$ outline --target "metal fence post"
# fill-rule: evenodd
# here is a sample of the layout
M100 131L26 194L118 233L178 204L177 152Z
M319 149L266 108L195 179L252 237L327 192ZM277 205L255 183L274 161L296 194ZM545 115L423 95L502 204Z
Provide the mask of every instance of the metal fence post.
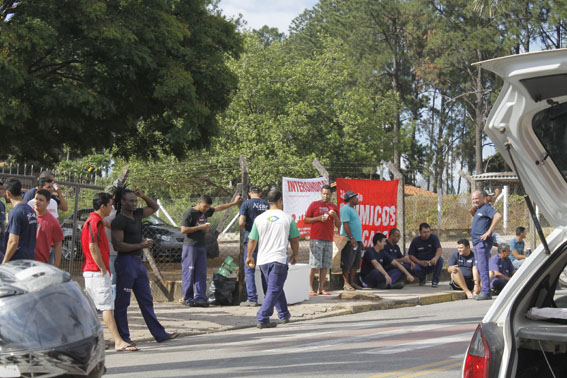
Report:
M69 268L69 272L72 276L73 272L73 267L75 256L76 235L77 223L77 214L79 203L79 195L80 187L77 185L75 185L75 197L73 215L73 229L71 241L71 248Z
M239 288L238 293L239 301L243 301L247 296L245 281L245 276L244 267L246 263L246 256L247 252L244 248L244 232L243 228L240 228L239 259L239 269L238 278ZM241 183L242 197L243 201L247 199L248 189L249 189L248 174L247 160L244 155L240 155Z

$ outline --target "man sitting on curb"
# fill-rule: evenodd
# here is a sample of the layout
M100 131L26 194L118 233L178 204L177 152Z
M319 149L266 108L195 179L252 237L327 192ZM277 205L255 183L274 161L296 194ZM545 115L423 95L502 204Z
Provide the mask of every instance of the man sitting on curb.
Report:
M390 257L384 250L386 242L386 236L381 233L376 233L373 238L373 244L374 246L365 250L362 263L360 278L364 286L382 289L402 289L405 283L401 279L404 274L409 282L413 281L414 277L398 262Z
M510 259L515 269L519 269L519 268L525 260L527 256L524 253L525 244L524 240L526 237L526 229L520 226L516 228L516 235L509 243L510 248L511 252Z
M437 287L440 279L440 275L442 270L444 261L441 256L442 252L442 248L439 240L437 236L432 234L430 225L426 223L421 223L419 227L420 235L414 238L411 243L409 249L408 254L411 260L416 264L415 269L415 273L418 277L420 286L424 286L425 284L427 273L433 272L432 283L433 288Z
M476 265L476 261L473 253L470 249L470 242L466 239L461 239L456 243L458 244L457 251L449 258L448 267L448 272L451 273L450 287L455 290L461 290L465 292L469 300L480 293L480 279Z
M510 252L510 248L507 243L503 243L498 246L498 254L491 257L489 261L489 268L491 280L491 287L494 294L498 295L515 272L512 262L509 258Z
M385 253L389 255L393 259L394 259L403 265L403 267L410 272L414 276L415 264L408 256L404 256L398 244L401 237L401 233L399 229L394 228L389 231L386 243L384 249Z

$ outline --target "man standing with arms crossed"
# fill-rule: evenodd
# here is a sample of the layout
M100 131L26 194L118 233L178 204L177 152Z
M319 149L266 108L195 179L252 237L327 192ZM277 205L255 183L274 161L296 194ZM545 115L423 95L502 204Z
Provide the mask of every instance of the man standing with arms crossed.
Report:
M471 231L474 252L477 262L477 267L481 281L481 293L477 295L476 300L488 300L492 299L491 294L489 270L489 262L490 254L493 244L492 233L502 217L500 213L496 211L493 207L485 202L485 198L479 190L472 192L472 201L474 206L470 211L473 216L473 221Z
M2 263L6 263L13 260L19 260L26 259L33 260L36 242L37 222L37 217L35 211L27 204L22 201L22 185L20 181L14 178L9 178L3 185L6 195L13 207L9 214L9 218L5 237L7 240L5 253Z
M310 274L309 278L310 296L323 295L330 295L331 293L324 290L324 286L327 274L327 270L331 268L332 262L334 227L340 228L341 224L338 214L338 209L336 205L331 202L332 191L330 185L324 185L321 190L321 200L311 203L306 212L305 219L305 224L311 224L310 241ZM313 282L316 271L319 271L319 283L317 293L313 288Z
M107 193L97 193L93 199L93 206L94 212L91 212L84 224L81 234L81 243L82 249L85 259L82 270L85 283L85 289L97 309L102 312L103 319L115 342L115 351L138 351L137 347L128 343L122 339L118 331L113 314L114 305L109 262L109 245L106 233L103 219L109 215L113 209L111 195Z
M299 232L296 224L292 217L283 211L283 197L281 191L273 190L268 193L267 200L271 208L257 217L250 232L246 263L249 267L254 265L253 251L258 247L257 263L262 273L267 287L264 288L265 298L257 314L257 328L271 328L276 327L277 323L268 321L276 306L279 319L284 323L289 322L290 316L283 287L288 274L287 255L288 241L292 249L292 254L289 258L289 263L294 266L297 260L299 245Z
M348 203L342 207L340 211L340 217L342 224L340 234L347 237L349 240L343 249L341 255L341 261L344 283L343 290L352 291L356 289L360 290L363 288L355 283L355 279L357 270L360 266L361 262L362 244L362 227L360 217L355 207L358 203L358 195L349 189L343 196L344 201Z
M249 195L250 199L244 201L240 208L239 226L245 229L243 242L245 254L247 253L248 241L248 237L253 225L255 218L270 208L268 202L262 199L261 198L262 193L259 187L255 186L250 187ZM258 306L257 300L258 302L257 289L255 283L255 266L251 267L244 263L245 279L247 294L247 300L240 303L240 306L250 307L254 306ZM257 248L253 252L254 264L256 264L257 252Z

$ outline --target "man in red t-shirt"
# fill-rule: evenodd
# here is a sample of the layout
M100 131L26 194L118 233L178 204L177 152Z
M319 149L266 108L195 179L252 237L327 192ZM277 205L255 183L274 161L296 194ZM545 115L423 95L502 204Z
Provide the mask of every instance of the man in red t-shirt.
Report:
M332 262L334 227L340 228L341 224L338 213L338 207L334 203L330 202L332 194L330 185L324 185L321 190L321 200L311 203L305 214L305 224L311 224L310 243L310 257L309 262L310 268L310 275L309 279L310 289L310 296L323 295L330 295L330 292L324 290L324 286L326 278L327 270L331 268ZM318 269L319 273L319 280L318 291L313 290L313 282L315 274Z
M60 225L57 219L46 210L51 199L51 195L49 191L45 189L41 189L36 192L34 199L35 200L34 209L37 215L37 223L36 244L34 252L34 260L42 262L49 263L51 247L53 245L54 260L53 265L59 268L62 250L63 233Z
M94 303L96 308L102 312L104 322L114 338L116 351L135 351L139 350L136 346L123 340L118 332L113 313L114 307L114 302L112 298L112 284L110 275L109 258L109 245L104 226L104 218L110 215L112 209L112 198L110 194L106 193L97 193L93 199L93 207L95 211L91 213L85 222L81 234L81 244L85 260L83 264L83 275L85 282L85 290Z

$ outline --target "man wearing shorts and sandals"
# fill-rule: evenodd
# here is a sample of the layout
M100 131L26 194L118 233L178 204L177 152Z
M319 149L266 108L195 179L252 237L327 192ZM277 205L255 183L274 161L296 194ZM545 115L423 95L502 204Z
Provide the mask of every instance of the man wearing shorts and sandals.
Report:
M480 279L476 265L475 257L473 253L470 249L470 242L466 239L461 239L457 241L457 250L454 254L450 256L448 264L448 272L451 273L450 287L455 290L461 290L465 292L469 300L480 293Z
M110 194L106 193L97 193L93 199L93 208L95 211L91 213L85 222L81 234L81 244L85 260L83 264L83 275L85 282L85 288L87 293L94 303L96 308L102 312L104 322L114 338L116 351L138 351L137 347L123 340L118 332L113 313L114 305L109 263L109 245L106 233L103 219L111 214L112 208L112 198Z
M338 214L338 209L336 205L331 202L332 191L330 185L324 185L321 190L321 200L311 203L306 212L305 219L305 224L311 224L310 243L310 257L309 261L310 269L309 283L310 287L310 296L323 295L330 295L331 293L324 290L324 286L327 274L327 270L331 268L332 262L334 227L340 228L341 224ZM319 282L317 292L313 288L313 283L315 275L319 270Z

